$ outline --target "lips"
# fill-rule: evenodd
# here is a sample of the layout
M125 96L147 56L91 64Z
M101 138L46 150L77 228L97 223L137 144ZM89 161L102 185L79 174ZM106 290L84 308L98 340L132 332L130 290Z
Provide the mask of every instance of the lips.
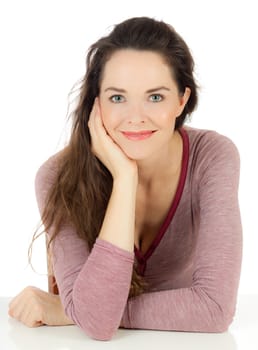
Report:
M144 135L148 135L153 133L155 131L149 130L145 130L143 131L137 131L133 132L129 131L123 131L121 132L125 135L133 136Z
M122 134L127 138L131 140L142 140L151 137L155 131L151 130L143 130L141 131L122 131Z

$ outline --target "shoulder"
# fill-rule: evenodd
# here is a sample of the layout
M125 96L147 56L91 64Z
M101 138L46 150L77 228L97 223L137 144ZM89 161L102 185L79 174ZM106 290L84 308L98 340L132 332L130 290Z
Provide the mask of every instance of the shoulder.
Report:
M192 128L186 127L188 128L184 128L188 135L189 141L189 177L196 186L196 188L204 188L204 186L213 184L220 187L229 186L238 186L240 177L240 157L238 149L235 143L227 136L213 130L208 130Z
M57 178L60 165L63 158L64 150L62 150L57 153L49 157L39 168L36 173L35 180L35 189L37 200L39 204L45 201L47 194Z
M189 139L190 155L196 163L204 163L209 164L214 160L222 162L227 162L240 163L240 158L239 151L236 145L231 138L218 132L213 130L201 129L186 127L184 128L188 135Z
M51 156L45 161L43 162L37 171L35 179L36 184L39 184L48 182L52 182L55 180L58 170L61 158L62 158L62 151L59 152Z

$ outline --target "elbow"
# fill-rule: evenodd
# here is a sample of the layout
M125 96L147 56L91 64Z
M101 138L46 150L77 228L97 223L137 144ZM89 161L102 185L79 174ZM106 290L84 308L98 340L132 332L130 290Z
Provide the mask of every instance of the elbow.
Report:
M233 320L233 316L235 316L231 313L229 313L224 310L218 310L216 313L211 315L210 321L208 326L206 330L206 332L215 333L222 333L227 332L229 327L231 324Z
M202 289L198 289L199 301L201 298L201 303L198 308L199 310L197 320L197 324L200 326L197 326L199 332L210 333L222 333L227 332L229 327L234 319L235 311L235 301L224 298L215 297L210 295Z
M200 318L195 324L192 329L188 330L191 331L203 333L223 333L227 331L231 323L229 320L221 316L221 315L214 317L214 315L208 315L210 316L204 318L203 315Z
M224 322L219 323L215 322L214 324L210 326L210 328L206 331L209 333L223 333L227 331L229 327L230 323Z
M115 334L117 330L118 329L111 329L107 327L106 329L101 328L101 329L98 327L93 328L95 329L83 329L84 332L91 338L95 340L104 341L108 341L112 340L112 339Z
M233 320L233 316L230 317L225 315L221 315L217 321L215 321L211 330L211 332L216 333L222 333L227 332L229 327L231 324Z
M72 313L69 313L69 316L80 329L89 337L95 340L104 341L108 341L112 339L116 332L119 326L116 327L114 324L111 324L111 320L106 320L104 321L99 319L97 320L92 317L92 318L88 315L87 319L85 319L85 316Z
M84 305L75 301L71 299L66 303L65 310L66 315L83 331L83 333L94 340L107 341L111 340L119 328L121 319L121 315L115 315L102 309L99 307L89 307L92 306L88 303Z

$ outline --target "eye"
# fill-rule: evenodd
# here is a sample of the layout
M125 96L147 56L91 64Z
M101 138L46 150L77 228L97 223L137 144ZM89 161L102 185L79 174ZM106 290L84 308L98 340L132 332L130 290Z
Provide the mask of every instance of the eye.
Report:
M163 100L163 96L159 94L154 94L150 96L151 101L154 102L159 102Z
M114 95L109 98L111 101L111 102L116 103L120 103L124 101L124 97L121 95Z

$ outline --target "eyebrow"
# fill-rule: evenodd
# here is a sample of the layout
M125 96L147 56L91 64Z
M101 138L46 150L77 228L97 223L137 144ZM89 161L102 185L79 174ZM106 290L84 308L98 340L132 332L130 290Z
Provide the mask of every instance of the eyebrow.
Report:
M107 88L103 91L105 92L109 91L113 91L121 93L125 93L128 92L124 89L119 88L115 87L111 87L113 86ZM158 86L160 87L153 88L146 91L146 93L150 93L155 92L161 90L171 91L170 90L170 89L164 86Z

